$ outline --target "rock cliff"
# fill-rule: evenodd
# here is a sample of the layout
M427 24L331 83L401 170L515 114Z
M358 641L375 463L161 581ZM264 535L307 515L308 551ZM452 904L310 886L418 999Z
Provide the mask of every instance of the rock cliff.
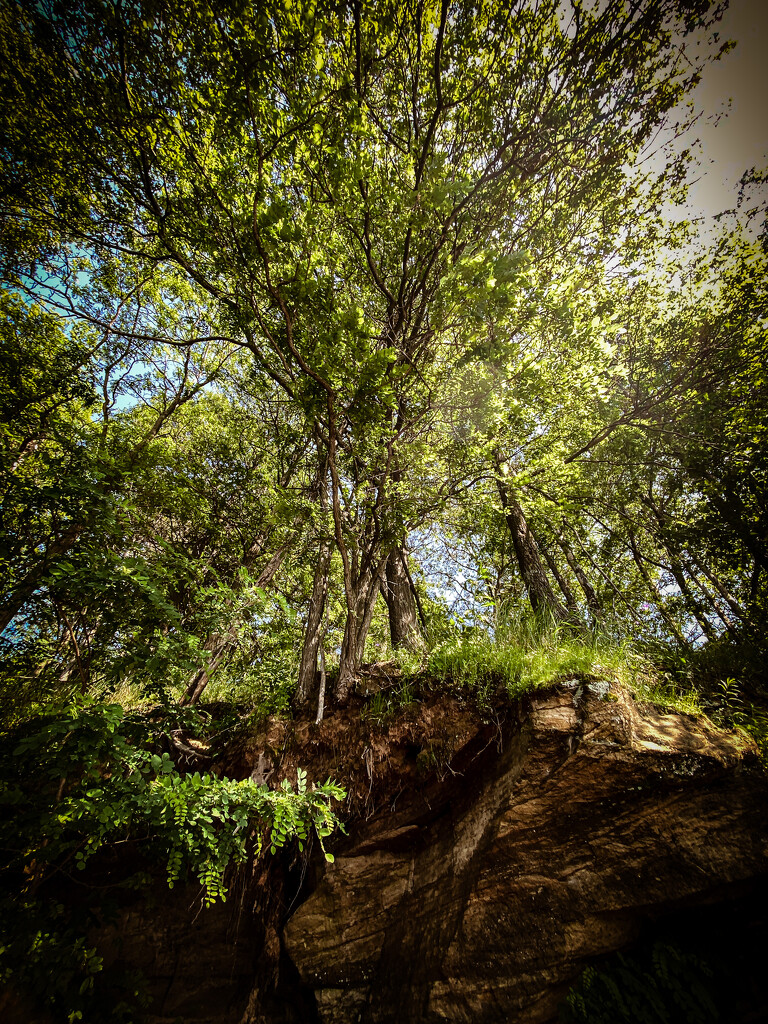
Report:
M361 719L361 703L337 710L319 728L307 723L274 723L231 756L230 771L259 772L272 783L304 766L314 778L334 777L348 788L349 837L335 843L335 863L301 862L256 866L258 876L238 894L236 915L226 928L220 913L201 912L192 931L185 925L163 938L164 969L155 975L153 1020L256 1024L314 1020L329 1024L388 1022L547 1022L556 1020L559 1003L584 966L607 953L626 947L650 925L676 916L716 912L744 893L764 893L768 872L768 825L764 812L768 787L750 740L697 719L638 706L630 695L606 682L572 680L513 704L502 700L484 717L454 696L430 696L381 725ZM122 921L123 957L152 971L147 910L132 910ZM216 964L215 978L200 969L198 942Z
M647 917L766 872L768 840L761 807L766 789L745 768L752 758L741 737L715 732L701 720L637 709L631 699L606 685L574 682L527 701L516 722L480 729L444 766L442 783L415 791L354 829L353 839L285 927L285 949L316 996L320 1020L334 1023L390 1021L397 1006L399 1021L551 1021L568 986L588 960L629 943Z

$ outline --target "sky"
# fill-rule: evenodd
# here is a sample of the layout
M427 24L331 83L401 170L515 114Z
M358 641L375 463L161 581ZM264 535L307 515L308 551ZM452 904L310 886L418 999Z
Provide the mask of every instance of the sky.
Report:
M690 191L688 209L690 216L700 215L708 219L724 209L735 206L739 180L744 172L754 166L768 168L768 0L733 0L720 26L721 40L734 39L737 45L719 61L709 64L692 96L696 106L703 109L706 118L695 127L694 137L700 137L702 167ZM763 201L768 201L764 190Z

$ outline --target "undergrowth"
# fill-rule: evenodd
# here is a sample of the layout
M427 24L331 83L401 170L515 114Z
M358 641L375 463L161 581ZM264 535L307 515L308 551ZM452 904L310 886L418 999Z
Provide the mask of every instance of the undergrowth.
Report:
M478 627L465 627L427 637L416 649L383 647L378 653L398 666L397 683L369 698L361 717L383 725L399 711L416 702L425 687L456 687L485 707L500 689L514 698L572 677L605 677L626 687L638 701L681 714L706 715L721 728L738 729L751 734L768 764L768 713L744 695L746 679L742 679L740 650L725 649L721 640L712 645L714 651L643 647L611 632L609 627L592 631L526 612L504 615L493 631ZM295 652L272 652L261 663L213 677L198 708L215 710L217 733L258 721L270 715L290 716L296 669ZM124 686L110 695L128 711L148 711L153 704L139 687ZM225 722L218 722L223 706L233 709ZM754 664L743 668L748 677L755 676Z
M596 631L590 633L543 618L521 617L507 620L497 627L494 635L479 629L470 629L434 644L428 653L427 667L430 674L448 679L454 684L472 691L481 702L488 700L493 690L503 686L512 698L549 685L559 680L574 676L606 676L632 686L645 669L644 661L626 644L620 644Z
M0 981L41 997L58 1020L104 1019L93 1010L102 966L98 952L84 939L89 927L77 918L78 906L60 895L99 851L108 852L127 840L140 844L148 860L162 862L170 888L186 877L199 881L205 905L226 898L226 870L269 848L272 854L291 841L301 850L312 835L324 852L324 839L341 825L331 806L346 795L336 784L311 785L300 768L295 790L286 779L273 791L249 779L238 781L209 774L181 773L159 743L169 726L160 714L130 715L120 706L77 697L3 736L0 748Z
M676 713L708 717L720 728L737 729L749 734L758 746L763 762L768 764L768 714L762 706L745 696L746 687L740 679L710 673L699 681L696 673L702 655L677 652L672 663L651 649L644 650L626 640L618 640L607 631L589 632L539 616L522 615L505 619L493 634L475 627L431 643L426 656L426 672L471 692L480 704L487 704L495 691L502 687L513 698L571 677L606 677L624 686L639 700ZM404 658L405 671L413 670L414 655Z
M600 967L587 967L561 1007L560 1018L562 1024L676 1024L683 1021L699 1024L712 1024L721 1019L712 997L710 982L712 972L706 964L693 954L681 951L677 946L656 941L650 949L642 950L633 957L618 952Z
M362 713L363 720L372 721L382 726L399 711L411 705L416 701L419 690L417 680L410 676L405 676L398 684L388 689L374 694L367 703Z
M683 684L659 672L651 663L647 661L645 669L637 672L632 686L632 692L638 701L652 704L657 707L688 715L699 716L705 713L700 693L696 688L689 684Z

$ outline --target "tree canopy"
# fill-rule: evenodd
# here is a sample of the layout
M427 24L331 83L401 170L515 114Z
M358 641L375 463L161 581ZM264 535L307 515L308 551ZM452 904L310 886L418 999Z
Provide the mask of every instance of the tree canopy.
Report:
M686 152L655 174L643 170L642 153L669 124L700 71L702 45L723 10L700 0L658 3L344 4L323 8L311 2L208 5L8 4L3 15L4 269L9 292L4 310L10 378L22 347L36 354L8 395L10 447L4 625L38 644L54 630L66 678L118 677L151 649L176 682L188 672L186 700L197 700L211 675L244 651L262 650L273 623L303 638L296 693L307 699L323 640L339 666L338 698L352 687L383 595L393 644L419 645L436 591L418 563L419 537L433 530L477 551L482 578L496 577L497 605L526 594L534 609L574 623L626 617L661 639L689 643L758 625L764 613L761 446L763 261L761 246L733 239L696 271L661 272L655 254L671 241L657 211L682 185ZM691 551L702 530L708 550Z

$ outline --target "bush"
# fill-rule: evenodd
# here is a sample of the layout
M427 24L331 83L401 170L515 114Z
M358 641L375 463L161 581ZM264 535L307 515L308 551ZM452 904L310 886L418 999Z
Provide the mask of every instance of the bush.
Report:
M3 919L0 928L0 978L34 990L40 977L58 979L41 985L50 1004L73 1020L81 1020L101 965L97 952L85 943L86 924L78 924L77 909L39 898L41 889L54 875L66 878L83 869L97 852L119 840L141 838L151 858L163 860L170 887L188 873L202 883L206 905L226 898L225 871L268 847L273 853L290 841L297 841L301 851L312 833L321 842L341 825L330 804L346 795L334 783L308 787L306 774L299 769L296 790L286 779L275 792L250 780L238 781L201 773L181 774L167 753L158 753L157 738L166 724L161 716L126 715L122 706L82 699L52 710L6 740L0 766L0 834Z

